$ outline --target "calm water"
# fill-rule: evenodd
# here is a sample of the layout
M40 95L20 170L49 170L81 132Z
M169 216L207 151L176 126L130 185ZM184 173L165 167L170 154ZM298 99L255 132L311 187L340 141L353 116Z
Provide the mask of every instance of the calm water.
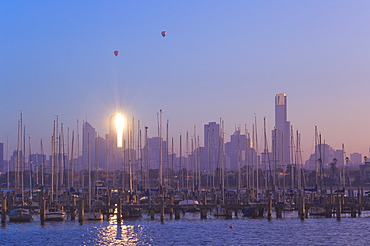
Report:
M310 218L304 221L300 221L295 213L285 213L283 219L274 219L270 222L266 219L247 219L239 217L229 220L212 218L204 220L199 219L200 215L188 213L179 220L171 220L167 218L163 224L158 220L151 221L147 216L137 220L124 221L121 227L117 226L116 220L104 221L88 221L81 225L76 221L54 222L47 222L42 227L39 220L28 223L8 223L0 229L0 245L370 245L370 215L363 215L359 218L343 218L338 222L335 217L330 219Z

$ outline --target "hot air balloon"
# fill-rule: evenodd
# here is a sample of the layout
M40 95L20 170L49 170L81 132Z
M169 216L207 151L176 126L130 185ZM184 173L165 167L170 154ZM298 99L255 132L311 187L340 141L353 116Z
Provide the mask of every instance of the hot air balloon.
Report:
M164 38L165 37L167 33L166 31L162 31L161 34Z
M119 52L120 51L115 50L117 51L114 51L114 55L117 56L118 56Z

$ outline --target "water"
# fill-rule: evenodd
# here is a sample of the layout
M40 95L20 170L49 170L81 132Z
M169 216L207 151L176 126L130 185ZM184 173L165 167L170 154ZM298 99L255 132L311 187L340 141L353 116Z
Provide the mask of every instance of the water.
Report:
M270 222L266 219L249 219L240 217L228 220L212 218L200 220L200 215L188 213L179 220L171 220L167 217L163 225L158 219L151 221L148 216L137 220L125 220L121 226L117 226L116 220L104 221L87 221L80 225L77 221L53 222L47 222L42 226L38 220L28 223L15 223L7 222L5 226L0 228L0 245L353 245L368 245L370 241L370 217L363 215L359 218L342 218L341 222L333 218L310 218L300 222L295 212L285 213L283 219L274 219Z

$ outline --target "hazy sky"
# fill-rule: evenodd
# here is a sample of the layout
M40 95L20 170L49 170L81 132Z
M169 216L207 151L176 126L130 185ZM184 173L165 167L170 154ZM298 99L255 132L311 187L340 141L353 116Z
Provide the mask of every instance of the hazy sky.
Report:
M88 120L102 137L108 132L108 117L118 110L148 126L150 136L157 136L157 114L162 108L164 121L170 120L170 137L177 139L180 134L193 133L195 125L199 134L203 139L203 124L223 118L225 125L226 141L237 126L250 129L257 115L259 133L262 137L263 120L266 116L269 140L274 123L274 94L286 93L288 97L288 118L295 129L301 131L304 156L308 156L313 150L314 128L315 124L328 144L339 149L344 142L347 153L358 152L368 155L370 144L370 96L370 1L249 1L245 0L239 1L121 1L12 1L0 0L0 116L0 141L5 143L8 135L11 150L16 148L17 122L22 111L27 136L31 137L33 152L39 152L40 138L49 146L56 114L65 128L76 131L76 121ZM168 32L164 39L160 34L163 29ZM114 56L113 50L120 50L119 56Z

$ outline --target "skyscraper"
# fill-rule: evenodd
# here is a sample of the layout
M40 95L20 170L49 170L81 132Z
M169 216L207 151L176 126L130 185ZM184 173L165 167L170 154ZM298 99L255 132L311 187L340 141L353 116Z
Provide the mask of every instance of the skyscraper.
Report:
M82 170L87 170L88 168L88 164L90 164L90 168L92 171L95 163L95 143L96 133L95 128L91 126L88 122L84 122L83 125L83 134L82 151L83 149L82 157L83 155L82 162L83 160L82 166Z
M212 171L219 167L219 161L220 155L219 157L220 141L220 125L215 122L209 122L208 124L204 125L204 144L206 152L206 159L201 168L204 170Z
M291 154L290 145L290 139L291 135L290 130L290 123L287 119L287 98L286 94L277 94L275 98L275 128L272 132L272 147L273 159L277 165L284 165L290 163L290 152Z
M4 163L4 144L2 143L0 143L0 172L1 170L5 172L6 168L5 170Z

